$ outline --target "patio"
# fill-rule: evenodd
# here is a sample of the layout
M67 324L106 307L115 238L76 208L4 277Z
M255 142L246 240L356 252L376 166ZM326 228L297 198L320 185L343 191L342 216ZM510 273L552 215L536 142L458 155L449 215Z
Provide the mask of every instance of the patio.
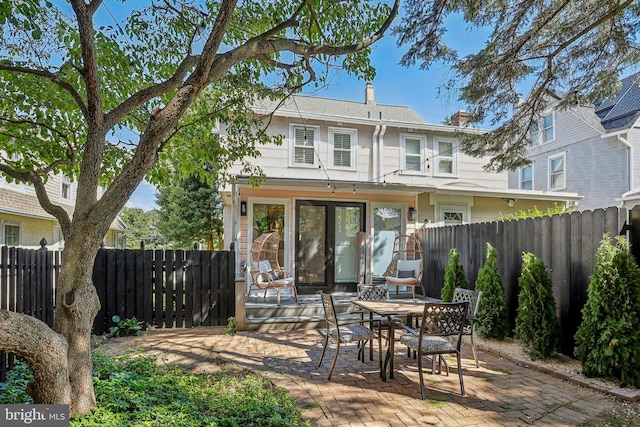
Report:
M397 367L395 379L384 382L379 379L377 357L364 363L357 361L355 346L350 344L342 349L331 382L326 380L330 362L326 361L320 369L316 368L322 348L321 337L317 330L301 330L265 332L242 332L232 336L221 335L220 328L199 328L191 330L151 330L137 344L147 352L162 355L161 360L198 372L209 372L220 368L220 363L232 363L244 368L262 372L278 386L285 387L314 426L409 426L442 425L514 426L531 424L541 426L574 426L619 403L610 397L570 383L536 370L532 370L486 352L480 352L481 368L475 368L469 347L463 345L463 365L466 395L460 397L455 369L451 376L427 375L428 400L421 400L415 361L407 359L403 348L397 348Z

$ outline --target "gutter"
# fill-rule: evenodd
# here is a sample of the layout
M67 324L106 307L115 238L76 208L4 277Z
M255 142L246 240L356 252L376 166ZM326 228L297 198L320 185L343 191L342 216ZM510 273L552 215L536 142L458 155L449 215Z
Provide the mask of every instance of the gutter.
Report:
M628 134L628 129L619 131L601 135L602 139L609 137L616 137L618 141L624 145L628 148L627 155L628 157L627 162L629 174L629 192L634 188L633 160L634 156L633 145L621 136Z

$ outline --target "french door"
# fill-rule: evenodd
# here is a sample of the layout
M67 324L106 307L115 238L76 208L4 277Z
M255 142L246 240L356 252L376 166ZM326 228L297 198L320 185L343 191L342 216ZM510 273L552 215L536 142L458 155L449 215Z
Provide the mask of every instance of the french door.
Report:
M364 231L365 223L365 203L322 201L296 201L296 283L300 293L313 293L321 290L326 292L345 291L355 291L358 280L360 259L359 254L359 233Z

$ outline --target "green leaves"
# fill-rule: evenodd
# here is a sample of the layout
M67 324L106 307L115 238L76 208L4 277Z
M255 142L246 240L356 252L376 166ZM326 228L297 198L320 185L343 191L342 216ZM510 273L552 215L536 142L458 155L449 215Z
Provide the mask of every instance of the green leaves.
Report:
M448 302L452 301L456 286L457 287L468 289L468 281L465 276L464 272L464 268L459 262L459 254L455 248L452 248L449 253L449 263L445 270L445 279L444 286L441 292L441 300L444 302Z
M583 373L588 376L614 377L634 386L640 386L640 332L637 327L637 320L640 316L640 269L632 255L628 251L628 243L624 237L618 236L614 242L606 233L602 239L596 255L596 264L594 272L589 283L587 302L582 311L583 320L575 336L576 342L575 355L582 362Z
M507 307L504 298L504 288L503 288L500 274L496 265L497 254L495 249L487 242L487 257L484 266L479 270L475 285L475 290L483 292L482 298L478 312L478 317L477 328L480 335L490 338L504 339L508 331Z
M556 303L553 295L551 278L546 266L543 261L537 258L531 253L523 253L522 271L518 281L520 289L518 300L518 313L516 319L516 336L527 348L532 359L551 357L557 350L559 343L560 324L556 312Z

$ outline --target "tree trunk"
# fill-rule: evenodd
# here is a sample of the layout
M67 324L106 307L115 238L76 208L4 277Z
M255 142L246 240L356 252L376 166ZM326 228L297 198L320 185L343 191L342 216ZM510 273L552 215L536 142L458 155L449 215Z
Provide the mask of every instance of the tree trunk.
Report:
M43 322L34 317L24 314L11 312L0 308L0 345L4 351L11 352L24 359L34 374L34 381L27 386L27 391L33 398L35 404L70 404L71 396L67 358L67 343L63 337L52 330Z
M85 234L78 237L73 234L65 241L65 248L63 254L63 261L58 284L54 322L54 330L64 336L68 344L68 356L69 378L72 400L70 410L71 414L79 413L83 414L89 412L96 404L93 385L91 345L90 340L93 322L100 308L100 303L92 279L93 266L98 248L99 240ZM87 230L86 226L77 228Z

